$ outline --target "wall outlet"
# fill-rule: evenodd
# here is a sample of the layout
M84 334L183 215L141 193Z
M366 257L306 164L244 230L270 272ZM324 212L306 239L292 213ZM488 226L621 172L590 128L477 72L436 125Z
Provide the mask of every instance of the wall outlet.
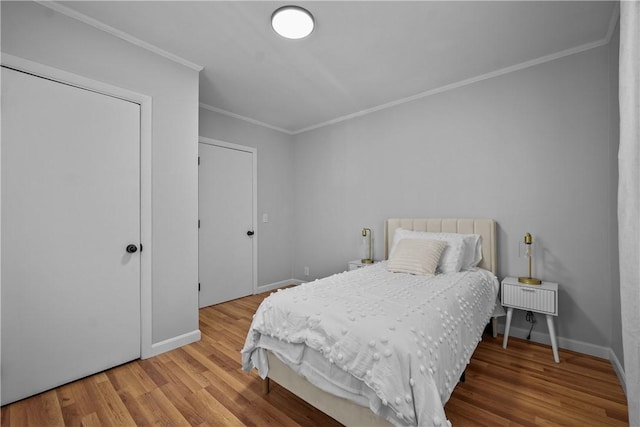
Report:
M309 267L305 266L304 269L304 274L305 276L309 276Z

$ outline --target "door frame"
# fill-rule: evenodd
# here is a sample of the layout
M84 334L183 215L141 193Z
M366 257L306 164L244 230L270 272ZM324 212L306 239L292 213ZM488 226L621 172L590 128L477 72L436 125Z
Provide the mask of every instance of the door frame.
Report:
M252 153L252 172L253 176L252 183L252 227L255 232L252 238L252 256L253 260L252 265L252 284L253 294L258 294L257 279L258 247L258 240L259 234L257 229L258 227L257 216L258 218L257 199L258 186L257 181L257 148L227 142L200 136L198 142L219 147Z
M144 359L153 356L159 352L153 350L152 334L152 191L152 97L115 86L9 54L1 53L0 65L9 68L77 87L132 102L140 105L140 244L145 248L140 253L140 295L141 299L140 316L141 335L140 352L140 358ZM0 296L2 286L0 277ZM0 273L2 267L0 257Z

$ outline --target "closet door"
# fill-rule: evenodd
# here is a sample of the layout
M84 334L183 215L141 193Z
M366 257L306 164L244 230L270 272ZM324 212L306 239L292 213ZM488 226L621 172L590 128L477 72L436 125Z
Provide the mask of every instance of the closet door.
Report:
M1 357L2 405L140 357L140 156L140 105L2 67L2 251L2 352Z
M199 306L204 307L253 294L253 281L255 264L253 259L255 239L253 204L254 198L254 152L208 144L199 143L200 164L199 169L199 216L200 220L199 241L199 279L200 285Z

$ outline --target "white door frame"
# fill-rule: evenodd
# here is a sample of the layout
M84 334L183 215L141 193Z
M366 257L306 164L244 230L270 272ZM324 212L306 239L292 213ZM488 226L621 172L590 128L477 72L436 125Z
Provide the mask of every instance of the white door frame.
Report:
M152 345L152 226L151 220L152 216L152 173L152 98L148 96L75 74L8 54L1 53L0 65L85 89L140 104L140 240L143 249L140 253L141 333L140 353L142 360L155 355ZM0 281L0 291L2 285Z
M258 294L257 283L258 244L258 239L259 233L257 229L258 224L257 219L258 212L257 207L257 192L258 188L257 183L257 149L255 148L213 139L200 136L199 139L199 143L204 143L210 145L242 151L251 153L253 162L252 168L253 177L252 188L253 198L252 203L253 207L252 218L252 229L256 231L252 238L253 249L252 258L253 256L252 271L252 282L253 294Z

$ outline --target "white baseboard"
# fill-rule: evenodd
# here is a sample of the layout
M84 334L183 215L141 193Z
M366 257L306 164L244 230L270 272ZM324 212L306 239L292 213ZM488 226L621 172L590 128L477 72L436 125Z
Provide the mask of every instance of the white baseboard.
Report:
M614 370L626 395L627 391L625 375L624 369L621 364L615 353L612 349L609 349L609 359L611 362Z
M619 380L626 395L626 383L624 369L614 351L610 348L561 337L557 337L558 347L560 348L609 360ZM546 333L533 331L531 337L531 341L551 346L549 335ZM525 339L528 334L529 330L520 328L510 327L510 337L516 337ZM504 324L498 327L500 333L504 334Z
M612 352L610 348L580 341L575 340L562 337L557 337L557 341L558 347L564 349L605 359L610 360L610 356ZM531 335L531 341L551 346L551 342L548 333L540 332L534 330ZM517 337L525 340L530 330L511 326L509 336L512 337ZM502 323L498 328L500 333L504 334L504 326Z
M257 287L257 293L262 293L281 288L285 286L294 285L299 285L305 282L295 279L289 279L269 284L263 285Z
M194 331L165 340L151 345L151 348L148 354L144 354L140 357L143 359L149 358L160 354L183 346L191 343L199 341L201 338L201 333L199 329Z

